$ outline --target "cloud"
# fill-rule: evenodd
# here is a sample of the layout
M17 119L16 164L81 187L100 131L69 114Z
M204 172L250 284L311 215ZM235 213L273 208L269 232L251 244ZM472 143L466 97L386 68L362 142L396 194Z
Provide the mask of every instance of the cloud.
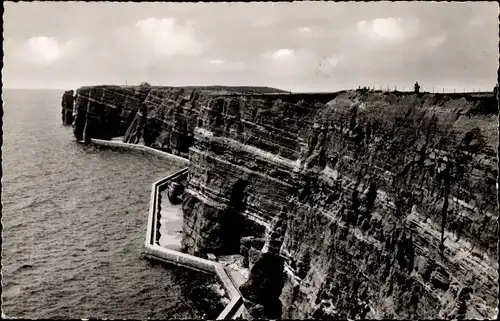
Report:
M208 62L213 68L210 70L227 71L234 71L238 70L240 71L245 69L245 64L241 62L235 61L229 61L222 59L213 59L208 61Z
M256 66L256 69L261 73L267 76L262 77L270 77L283 79L287 79L287 80L298 77L304 77L304 75L313 75L318 63L318 57L314 50L308 49L279 49L279 50L267 52L263 56L264 60L259 62Z
M424 44L425 44L425 47L429 49L434 49L438 47L443 44L446 40L447 39L447 35L446 34L442 34L433 37L427 38Z
M485 24L485 20L484 20L482 15L474 15L474 16L470 18L468 22L471 27L479 27Z
M41 86L72 81L79 84L139 82L145 80L155 84L236 83L266 84L273 82L279 87L306 85L312 88L326 84L394 84L409 86L417 79L423 84L454 81L468 83L495 84L498 64L498 9L494 3L475 4L445 3L357 3L313 2L232 4L226 3L185 4L147 3L140 7L130 3L108 5L104 3L78 3L79 9L75 11L74 3L48 2L42 6L29 2L7 5L4 16L4 38L11 42L4 42L4 77L11 85L32 83ZM51 39L43 46L34 41L29 46L27 40L38 35ZM84 45L82 49L66 44L69 39L81 40ZM99 15L95 15L95 6L99 8ZM328 59L340 55L341 59Z
M221 59L212 59L214 60L210 60L209 63L212 64L219 65L225 63L225 61Z
M139 20L135 26L140 32L147 44L153 49L156 54L163 56L200 56L203 52L203 47L201 42L196 38L193 27L187 24L179 24L176 18L164 18L160 19L154 18L146 18L148 19Z
M329 76L338 65L341 60L342 59L338 56L331 56L327 58L320 61L318 65L317 71L316 75L322 75Z
M357 23L357 29L359 33L373 40L394 41L400 41L412 36L415 36L418 32L418 24L416 20L405 20L401 18L379 18L369 21L361 21Z
M75 40L71 40L64 43L60 43L55 39L57 38L41 36L39 37L33 37L27 40L23 48L23 55L26 61L42 64L51 63L56 61L72 53L81 43Z
M270 53L266 53L265 56L265 57L270 58L276 60L284 60L290 58L295 55L295 50L293 49L280 49L278 50Z

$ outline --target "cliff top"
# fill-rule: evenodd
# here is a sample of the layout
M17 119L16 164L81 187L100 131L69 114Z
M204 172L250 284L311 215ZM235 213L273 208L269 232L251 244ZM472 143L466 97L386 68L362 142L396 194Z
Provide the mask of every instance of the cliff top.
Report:
M275 88L264 86L223 86L219 85L209 86L168 86L134 85L100 85L96 86L83 86L78 89L88 89L92 88L97 89L115 89L134 90L138 88L165 89L175 88L184 89L196 89L206 91L217 92L222 94L226 93L239 94L257 94L280 93L290 93L287 91Z

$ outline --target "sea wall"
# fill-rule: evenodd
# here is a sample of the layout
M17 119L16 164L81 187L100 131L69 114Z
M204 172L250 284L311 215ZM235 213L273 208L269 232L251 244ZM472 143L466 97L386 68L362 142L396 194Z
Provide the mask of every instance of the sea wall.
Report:
M445 94L351 91L328 94L260 94L181 88L150 88L138 90L85 88L77 91L75 134L77 139L124 136L126 141L136 143L142 140L146 145L189 158L189 179L183 206L184 220L182 245L185 252L195 255L242 253L250 264L252 280L265 280L266 272L284 280L270 283L270 292L278 294L282 306L268 308L286 318L495 318L497 313L498 272L497 235L498 206L496 193L498 126L498 106L491 94ZM282 260L283 276L264 262L278 260L266 254L271 240L279 240L279 256ZM246 305L260 301L248 292L263 293L261 289L246 285ZM117 93L117 102L109 104L111 93Z
M162 199L161 201L160 193L170 181L187 174L187 167L181 170L155 182L152 185L150 204L145 242L145 255L150 258L153 259L206 273L215 274L229 299L229 302L217 318L217 320L228 319L235 319L241 315L244 311L241 295L220 263L215 262L159 246L158 242L159 236L157 227ZM96 146L114 149L131 150L138 150L162 157L176 160L187 165L189 160L145 146L126 143L115 141L109 141L97 139L91 139L91 143Z

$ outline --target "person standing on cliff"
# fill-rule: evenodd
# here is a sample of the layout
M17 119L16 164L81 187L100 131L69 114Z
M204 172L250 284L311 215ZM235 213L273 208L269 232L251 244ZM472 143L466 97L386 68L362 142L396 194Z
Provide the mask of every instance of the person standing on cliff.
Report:
M419 93L420 87L421 86L417 83L419 82L417 81L414 86L414 91L415 93Z

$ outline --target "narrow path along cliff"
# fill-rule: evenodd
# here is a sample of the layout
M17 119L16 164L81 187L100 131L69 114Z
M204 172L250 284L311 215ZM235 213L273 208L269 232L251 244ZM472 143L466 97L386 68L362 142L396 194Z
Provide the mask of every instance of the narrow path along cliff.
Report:
M182 204L182 251L202 257L212 253L217 256L240 255L251 276L241 288L250 317L297 318L496 318L498 313L497 188L498 103L491 93L447 94L384 92L356 90L333 93L292 94L269 88L111 86L79 87L72 103L73 93L67 92L63 99L63 122L72 123L76 140L123 138L127 143L140 143L190 159L189 176Z

